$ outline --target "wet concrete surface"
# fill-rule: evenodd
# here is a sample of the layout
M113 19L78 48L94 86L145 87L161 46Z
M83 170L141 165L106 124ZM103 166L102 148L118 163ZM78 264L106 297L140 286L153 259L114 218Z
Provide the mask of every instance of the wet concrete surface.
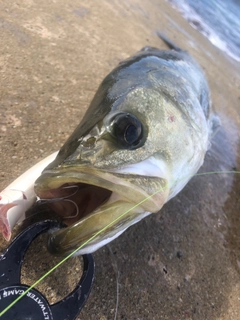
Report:
M0 147L1 153L0 176L0 190L33 164L59 148L81 119L103 77L121 61L147 45L166 48L156 34L157 29L163 31L174 41L193 55L204 69L211 89L213 105L223 124L215 136L200 172L240 170L239 156L240 152L240 66L215 48L195 30L165 1L139 1L135 0L121 1L41 1L28 0L18 3L0 2L0 114ZM151 215L132 227L111 244L95 252L96 276L90 297L78 319L105 319L238 320L240 315L240 177L236 174L219 173L194 177L179 195L173 199L157 214ZM53 303L71 291L79 279L82 266L77 257L66 263L38 287ZM44 249L46 238L35 240L27 256L22 271L22 282L30 284L59 260L53 259ZM1 239L0 246L2 252L7 244Z

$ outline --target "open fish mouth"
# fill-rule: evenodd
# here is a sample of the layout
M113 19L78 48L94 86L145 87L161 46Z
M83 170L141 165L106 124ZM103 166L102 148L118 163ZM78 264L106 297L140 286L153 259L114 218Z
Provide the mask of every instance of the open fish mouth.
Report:
M84 247L79 249L79 253L91 252L96 250L104 244L108 243L118 236L127 228L140 220L151 212L156 212L161 208L165 201L166 180L156 177L150 177L108 172L83 165L79 167L56 168L58 169L44 171L42 175L38 178L35 184L35 191L41 202L46 203L59 215L67 226L66 228L54 231L50 234L48 247L51 252L55 254L66 255L84 245ZM151 197L141 185L146 183L146 179L155 185L160 191Z
M45 193L41 193L42 198L38 200L38 204L42 204L46 203L51 208L62 217L63 222L68 226L69 226L81 219L85 217L96 209L110 198L112 191L96 186L83 183L66 183L58 188L49 190Z

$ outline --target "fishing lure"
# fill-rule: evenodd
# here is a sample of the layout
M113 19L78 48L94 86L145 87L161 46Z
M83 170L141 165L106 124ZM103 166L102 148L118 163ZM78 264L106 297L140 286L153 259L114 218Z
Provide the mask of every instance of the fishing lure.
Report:
M11 233L14 226L25 218L25 212L35 203L37 199L36 195L34 191L34 183L41 173L46 166L56 158L57 151L39 162L24 173L20 176L7 187L0 193L0 231L3 235L6 240L9 241L11 237Z

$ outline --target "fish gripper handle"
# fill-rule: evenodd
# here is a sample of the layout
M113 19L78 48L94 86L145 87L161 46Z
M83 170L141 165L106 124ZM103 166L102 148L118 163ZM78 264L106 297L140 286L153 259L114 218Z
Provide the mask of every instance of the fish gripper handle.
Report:
M39 235L53 228L60 228L59 222L47 220L47 221L38 222L25 230L17 237L13 241L0 258L0 320L8 320L12 319L17 320L74 320L80 312L90 293L94 277L94 269L95 269L93 257L91 254L83 255L84 268L82 276L78 284L70 294L55 304L50 305L44 295L36 289L32 288L22 297L7 310L3 314L2 312L23 293L30 288L28 286L20 283L21 269L25 254L32 241Z

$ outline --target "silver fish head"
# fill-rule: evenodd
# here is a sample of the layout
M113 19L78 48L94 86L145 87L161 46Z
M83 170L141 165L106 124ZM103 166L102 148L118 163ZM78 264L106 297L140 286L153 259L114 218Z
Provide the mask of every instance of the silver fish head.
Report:
M117 237L130 226L152 212L158 212L167 201L180 191L201 165L208 146L209 130L209 96L207 83L199 67L187 53L182 51L162 51L148 47L119 65L104 79L82 121L60 150L56 158L43 172L35 184L35 191L39 198L48 202L52 209L60 215L67 227L52 233L49 239L49 250L56 254L67 254L77 249L80 254L92 252Z

